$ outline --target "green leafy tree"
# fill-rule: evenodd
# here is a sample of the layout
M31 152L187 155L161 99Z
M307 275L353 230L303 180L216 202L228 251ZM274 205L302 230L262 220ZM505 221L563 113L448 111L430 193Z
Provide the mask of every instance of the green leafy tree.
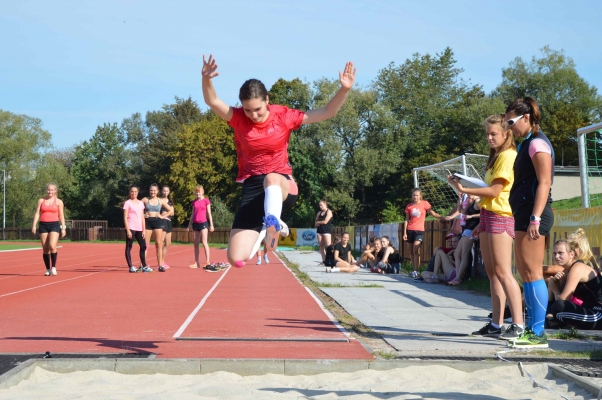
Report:
M160 177L161 181L169 184L174 194L176 220L181 224L188 220L190 213L190 203L194 198L194 187L202 184L209 199L216 197L222 199L227 208L233 208L239 198L239 189L235 181L237 172L236 154L232 130L225 121L215 115L212 111L208 111L198 122L182 125L176 133L176 140L167 156L172 161L166 174Z
M512 61L508 67L502 70L502 82L492 94L507 105L517 98L528 96L533 97L541 107L541 128L550 139L556 151L556 164L578 165L576 134L577 129L600 121L602 117L602 97L597 93L597 88L589 84L578 74L574 61L562 51L554 50L547 46L541 49L541 56L532 58L530 62L526 61L519 57Z
M6 209L7 227L30 227L32 222L37 200L45 195L45 188L47 183L52 182L58 185L59 189L67 187L70 183L70 177L66 169L53 152L50 133L43 129L41 120L24 115L19 115L6 111L0 110L0 169L6 170Z
M71 163L71 174L75 183L66 194L66 202L69 206L74 219L93 220L107 220L110 226L120 226L124 223L121 207L128 194L128 187L132 184L135 173L132 169L132 159L136 157L133 152L127 149L121 132L116 123L99 126L91 139L75 147Z

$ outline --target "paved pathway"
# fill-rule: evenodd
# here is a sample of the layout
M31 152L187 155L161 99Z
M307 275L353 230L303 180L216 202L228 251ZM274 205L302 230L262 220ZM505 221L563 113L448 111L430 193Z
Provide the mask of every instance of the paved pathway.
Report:
M404 355L437 355L492 356L501 351L509 350L505 341L488 338L472 337L467 334L479 329L488 322L487 316L491 309L490 298L441 284L430 284L415 281L406 275L380 275L371 273L363 269L354 274L326 273L324 267L319 267L320 258L318 252L287 251L282 253L288 260L294 263L315 282L322 283L340 284L346 287L325 287L321 289L331 297L349 313L367 326L380 333L391 346ZM598 341L549 339L550 349L575 351L580 350L602 349L602 342ZM381 285L383 287L356 287L373 284Z

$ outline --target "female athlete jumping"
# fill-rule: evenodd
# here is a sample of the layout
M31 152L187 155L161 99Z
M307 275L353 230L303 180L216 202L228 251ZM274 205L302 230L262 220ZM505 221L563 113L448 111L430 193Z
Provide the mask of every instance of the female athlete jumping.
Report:
M342 106L354 83L356 71L352 63L348 61L343 72L339 72L341 88L325 107L305 112L282 106L269 104L268 92L262 82L256 79L249 79L242 86L238 95L243 107L236 108L231 107L218 98L212 82L213 78L219 75L215 59L210 55L207 61L203 55L202 84L204 102L233 128L238 160L238 173L237 182L244 184L242 198L233 223L227 251L229 262L239 268L256 253L264 237L268 235L267 250L274 250L278 242L278 235L288 236L288 227L280 219L282 211L291 208L296 200L298 192L297 186L292 176L292 167L289 161L287 149L291 133L302 125L323 121L334 117Z

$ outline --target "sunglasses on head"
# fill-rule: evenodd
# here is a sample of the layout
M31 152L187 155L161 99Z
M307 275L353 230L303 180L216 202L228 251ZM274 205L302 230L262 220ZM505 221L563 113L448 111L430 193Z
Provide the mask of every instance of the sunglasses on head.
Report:
M521 115L512 119L507 120L506 122L509 127L513 126L515 123L526 115L530 115L528 114L524 114L522 115Z

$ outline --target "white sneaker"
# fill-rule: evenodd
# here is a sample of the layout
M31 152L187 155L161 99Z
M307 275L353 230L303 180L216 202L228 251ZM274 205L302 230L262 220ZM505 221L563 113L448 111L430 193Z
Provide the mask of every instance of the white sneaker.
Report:
M51 273L50 269L47 269L44 275L46 276L50 276L51 274Z
M261 257L258 257L258 259L256 265L261 265L262 263Z
M269 260L267 254L264 254L264 262L267 264L269 264Z
M51 269L51 273L54 277L55 276L57 275L57 271L55 267L52 267Z

